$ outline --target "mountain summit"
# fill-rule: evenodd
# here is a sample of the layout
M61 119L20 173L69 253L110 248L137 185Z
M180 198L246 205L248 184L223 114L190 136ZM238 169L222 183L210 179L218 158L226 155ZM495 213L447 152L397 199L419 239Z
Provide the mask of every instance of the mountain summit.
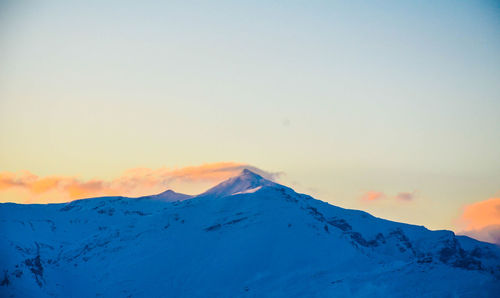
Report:
M277 186L277 184L268 180L257 174L245 168L240 174L225 181L224 181L199 196L206 197L215 197L215 198L228 196L238 194L255 192L259 190L264 187L268 187Z
M192 197L168 191L158 195L140 198L108 197L79 200L63 204L34 205L0 204L0 275L0 297L158 297L162 296L183 297L464 297L497 297L500 292L500 247L446 231L430 231L423 227L382 220L362 211L343 209L295 192L291 189L268 180L248 170L219 184L200 195Z

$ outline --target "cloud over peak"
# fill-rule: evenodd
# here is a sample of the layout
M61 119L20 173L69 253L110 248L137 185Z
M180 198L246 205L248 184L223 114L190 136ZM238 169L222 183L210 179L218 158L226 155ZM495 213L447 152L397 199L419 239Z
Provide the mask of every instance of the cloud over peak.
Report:
M40 177L28 171L16 173L8 172L0 172L0 202L33 203L50 203L65 202L76 199L89 197L113 195L138 196L152 194L163 191L174 184L185 183L203 184L219 182L237 174L247 168L270 180L276 180L280 173L267 172L247 164L231 162L220 162L180 168L160 168L156 169L144 168L136 168L127 170L120 176L111 180L94 179L90 180L84 180L77 177L63 176L54 176Z

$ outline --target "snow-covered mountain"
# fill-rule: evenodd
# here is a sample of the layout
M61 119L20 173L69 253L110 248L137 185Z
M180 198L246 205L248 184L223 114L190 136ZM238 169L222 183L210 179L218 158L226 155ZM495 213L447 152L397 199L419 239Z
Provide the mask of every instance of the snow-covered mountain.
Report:
M295 192L291 189L267 180L247 170L196 197L169 192L140 198L108 197L79 200L64 204L32 205L0 204L0 297L188 297L347 297L351 296L406 297L500 297L500 249L494 245L480 242L464 236L456 236L450 231L430 231L423 227L382 220L362 211L343 209Z
M144 199L158 200L166 202L173 202L182 201L194 197L189 195L178 193L172 190L167 190L163 192L158 194L144 197L141 198Z

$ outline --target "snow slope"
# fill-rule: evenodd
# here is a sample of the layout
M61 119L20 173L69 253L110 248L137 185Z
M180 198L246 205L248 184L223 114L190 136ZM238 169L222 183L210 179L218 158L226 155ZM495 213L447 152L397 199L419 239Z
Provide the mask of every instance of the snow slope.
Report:
M500 249L496 246L453 234L449 231L430 231L423 227L398 223L376 218L365 212L340 208L311 198L246 170L195 198L171 192L139 198L108 197L79 200L64 204L32 205L0 204L0 297L7 297L250 297L345 297L350 296L407 297L411 296L440 297L500 297Z

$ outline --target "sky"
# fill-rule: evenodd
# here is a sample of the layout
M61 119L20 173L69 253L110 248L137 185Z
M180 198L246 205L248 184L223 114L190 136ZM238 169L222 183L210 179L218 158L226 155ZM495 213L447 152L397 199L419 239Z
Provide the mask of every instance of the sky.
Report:
M498 1L105 1L0 1L0 202L35 203L58 202L93 195L107 194L140 195L171 188L194 195L247 166L258 170L279 182L337 206L364 210L380 217L440 229L479 233L500 226L500 5ZM494 237L489 231L483 239Z

